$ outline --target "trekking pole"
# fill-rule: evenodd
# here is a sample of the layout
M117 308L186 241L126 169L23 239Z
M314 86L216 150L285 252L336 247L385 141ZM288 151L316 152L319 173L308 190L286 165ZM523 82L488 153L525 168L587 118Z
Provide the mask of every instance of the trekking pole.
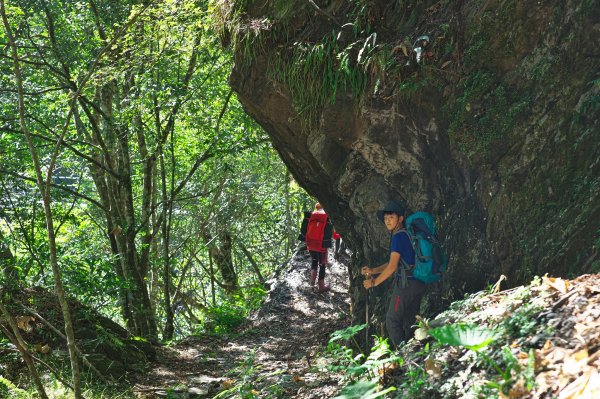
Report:
M365 349L366 351L370 348L368 348L369 336L369 322L370 324L369 315L370 293L372 286L367 290L366 297L366 304L365 309L366 307L365 319L366 323L365 344ZM372 284L373 280L373 279L372 275L368 274L367 277L370 277Z
M365 342L365 352L366 354L368 344L369 328L369 288L366 293L366 303L365 307L366 311L365 318L366 323Z

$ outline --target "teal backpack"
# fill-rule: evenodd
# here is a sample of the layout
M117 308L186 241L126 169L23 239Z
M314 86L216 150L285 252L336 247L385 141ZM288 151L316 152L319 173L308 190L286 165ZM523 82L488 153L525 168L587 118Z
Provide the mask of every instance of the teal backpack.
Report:
M405 227L415 251L415 266L413 270L413 277L427 284L436 282L441 280L442 273L446 271L447 265L447 259L436 236L436 226L432 215L423 211L419 211L409 216L405 221Z

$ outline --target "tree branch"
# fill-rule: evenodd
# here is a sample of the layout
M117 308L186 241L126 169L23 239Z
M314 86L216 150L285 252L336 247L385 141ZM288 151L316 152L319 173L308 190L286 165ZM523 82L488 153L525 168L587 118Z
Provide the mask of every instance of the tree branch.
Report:
M56 334L60 337L66 341L67 337L58 329L54 326L48 321L39 314L33 310L22 304L19 305L30 314L34 316L44 323L48 327ZM85 356L76 345L76 351L79 355L85 365L89 367L103 382L109 382L99 370L89 362Z
M107 211L101 203L94 199L71 189L66 186L59 185L51 182L51 187L53 187L69 193L75 196L86 200L95 205L102 210ZM17 173L6 169L0 168L0 172L5 173L8 175L12 176L25 181L30 181L35 183L37 179L26 176Z

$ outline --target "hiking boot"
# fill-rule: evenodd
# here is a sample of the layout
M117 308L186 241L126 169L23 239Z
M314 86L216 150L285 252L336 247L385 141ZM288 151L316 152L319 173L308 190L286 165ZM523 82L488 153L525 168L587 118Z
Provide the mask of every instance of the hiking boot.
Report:
M314 286L317 278L317 270L311 270L311 274L309 282L310 284L310 286Z
M324 279L320 279L319 281L318 279L318 292L322 293L330 290L330 285L326 285L324 281Z

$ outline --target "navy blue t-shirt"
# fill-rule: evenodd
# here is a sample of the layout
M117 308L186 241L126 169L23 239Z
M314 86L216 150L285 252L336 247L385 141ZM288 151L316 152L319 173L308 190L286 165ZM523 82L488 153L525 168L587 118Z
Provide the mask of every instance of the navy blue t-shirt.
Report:
M405 264L410 265L415 265L415 252L410 241L408 234L404 231L400 231L393 234L391 238L390 245L390 252L396 252L400 254L402 260Z

